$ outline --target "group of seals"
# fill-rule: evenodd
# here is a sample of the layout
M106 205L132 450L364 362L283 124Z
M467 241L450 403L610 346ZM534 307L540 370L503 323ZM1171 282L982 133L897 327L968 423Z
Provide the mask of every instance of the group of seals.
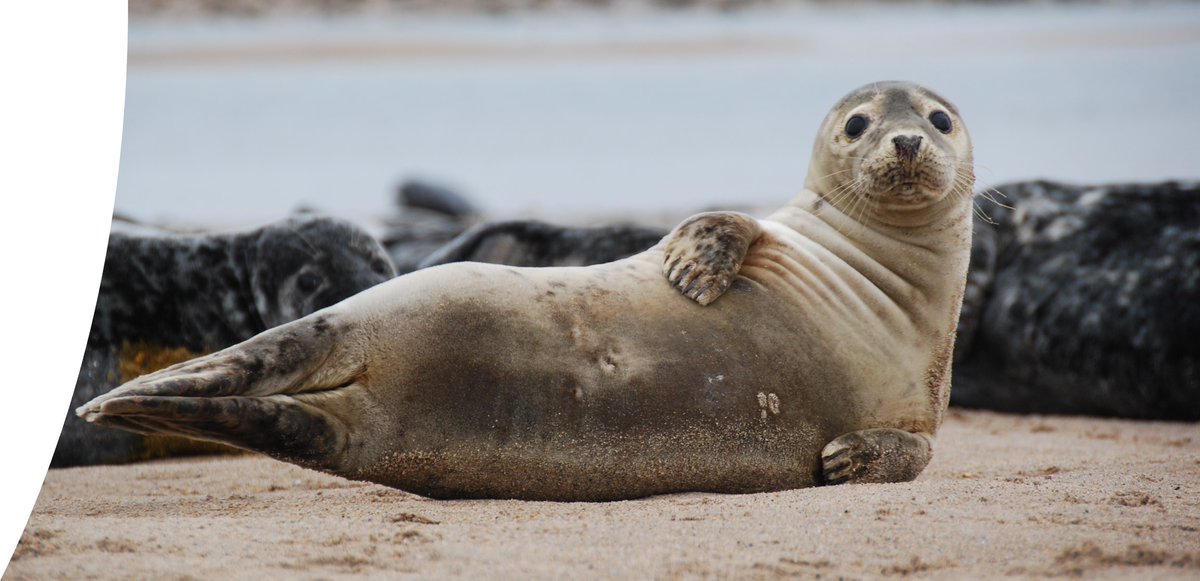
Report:
M316 215L302 215L250 231L226 234L184 235L153 231L147 228L115 227L110 237L94 314L83 361L72 398L71 409L143 373L238 343L267 329L300 318L395 276L392 266L379 243L366 232L344 221ZM68 413L51 464L56 467L129 461L164 454L180 448L179 444L160 440L151 441L135 434L93 426Z
M970 139L955 107L933 92L907 83L870 84L847 95L827 116L817 136L804 192L764 221L733 213L710 213L687 221L652 249L619 261L590 267L522 268L476 263L449 264L413 272L219 352L140 377L77 409L90 422L146 434L180 435L221 442L353 479L369 480L436 498L480 497L599 501L682 491L756 492L833 483L907 481L924 469L948 399L955 326L970 252L973 171Z
M993 222L976 224L974 256L959 331L959 345L954 372L954 404L963 406L1024 413L1068 413L1147 419L1200 420L1200 275L1200 184L1194 182L1080 187L1051 182L1028 182L997 187L995 193L1001 206L987 208Z

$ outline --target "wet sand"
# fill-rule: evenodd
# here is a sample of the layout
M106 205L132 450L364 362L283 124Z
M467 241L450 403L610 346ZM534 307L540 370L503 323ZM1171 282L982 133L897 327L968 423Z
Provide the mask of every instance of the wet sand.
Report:
M51 471L4 579L63 578L247 579L426 578L875 578L905 576L945 579L1059 576L1195 579L1200 576L1200 425L1056 417L1027 417L954 410L943 427L933 463L914 483L844 486L750 495L684 494L613 503L552 503L509 501L433 501L380 486L344 480L256 456L212 457Z

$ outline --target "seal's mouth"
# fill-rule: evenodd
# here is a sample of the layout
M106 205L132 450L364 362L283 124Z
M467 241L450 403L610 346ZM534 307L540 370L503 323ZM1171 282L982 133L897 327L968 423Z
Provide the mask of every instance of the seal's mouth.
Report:
M942 184L934 183L930 180L918 180L914 179L899 182L894 184L884 192L884 197L900 202L918 202L933 198L938 198L943 188Z
M874 163L869 163L863 168L863 172L868 178L871 189L879 201L900 206L909 206L917 204L924 204L941 199L952 182L952 172L942 161L931 155L923 155L911 160L888 155Z
M916 181L903 181L893 186L888 193L891 194L901 196L910 196L922 194L927 187L924 183Z

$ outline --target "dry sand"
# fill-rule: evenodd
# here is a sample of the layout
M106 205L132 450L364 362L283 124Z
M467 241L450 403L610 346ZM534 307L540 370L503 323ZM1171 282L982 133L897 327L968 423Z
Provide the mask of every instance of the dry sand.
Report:
M57 578L231 579L420 578L869 578L903 576L951 579L1069 575L1091 578L1200 578L1200 425L1050 417L1029 417L953 410L941 432L935 460L915 483L844 486L750 495L687 494L600 504L503 501L433 501L380 486L343 480L256 456L214 457L51 471L4 579Z

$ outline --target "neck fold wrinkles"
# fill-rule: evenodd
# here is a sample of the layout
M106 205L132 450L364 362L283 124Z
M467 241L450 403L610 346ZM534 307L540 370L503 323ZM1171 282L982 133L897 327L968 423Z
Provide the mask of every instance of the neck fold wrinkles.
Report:
M782 223L823 246L868 279L896 305L914 319L924 319L921 306L948 311L954 310L951 304L959 299L965 280L971 238L970 199L954 199L950 196L923 212L916 221L919 226L899 226L867 217L865 224L851 218L810 190L804 190L791 203L768 218ZM906 216L910 221L917 216Z

